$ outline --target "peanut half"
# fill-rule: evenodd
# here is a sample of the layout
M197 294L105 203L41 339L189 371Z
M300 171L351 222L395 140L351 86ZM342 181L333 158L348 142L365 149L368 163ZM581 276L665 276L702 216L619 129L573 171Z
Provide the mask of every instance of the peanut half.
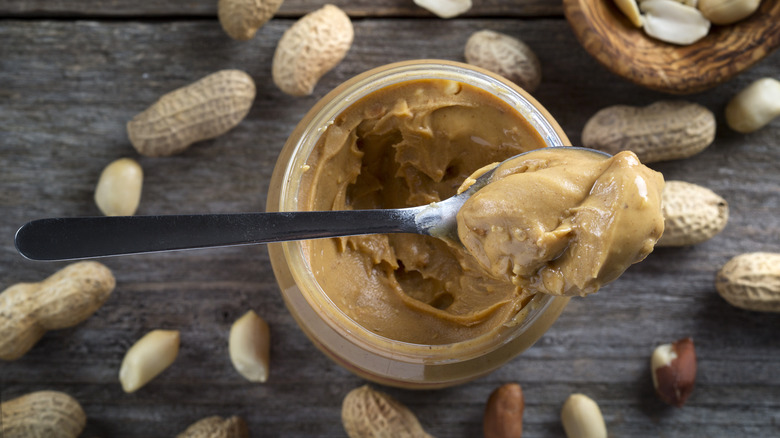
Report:
M739 254L727 262L719 271L716 277L716 289L723 298L732 305L748 310L770 312L780 312L780 253L758 252Z
M251 309L234 323L231 328L229 338L229 354L234 367L246 379L253 382L267 382L269 371L270 337L268 324Z
M446 19L455 17L464 13L472 7L472 0L414 0L415 4L433 13L439 17Z
M681 45L692 44L706 36L710 30L711 24L698 9L675 0L644 0L639 3L640 10L644 12L643 21L643 30L650 36L661 41Z
M193 143L222 135L240 123L247 114L255 98L256 90L254 82L248 74L238 70L222 70L207 76L191 84L166 94L146 110L134 117L127 124L127 130L130 141L139 153L146 156L168 156L183 152Z
M75 326L89 317L100 308L115 288L115 278L108 268L98 262L86 261L66 266L41 282L35 283L19 283L9 287L0 294L0 360L14 360L24 356L47 331Z
M768 124L775 118L780 116L780 82L776 79L767 77L755 81L732 98L726 107L725 114L727 124L734 130L741 133L749 133L757 130Z
M192 424L184 431L176 436L176 438L248 438L249 434L247 426L244 420L240 417L234 416L227 419L217 416L210 416L202 419Z
M721 197L706 187L681 181L666 181L662 194L662 213L664 217L664 231L656 246L662 247L695 245L710 239L722 231L728 222L729 212L728 203Z
M52 391L39 391L24 395L14 399L3 402L0 406L0 435L4 438L27 438L31 437L62 438L75 438L80 435L86 424L86 416L80 404L71 396L62 392Z
M305 15L285 32L277 45L272 62L272 73L273 81L281 91L293 96L303 96L311 94L317 82L327 72L341 62L351 46L354 36L353 26L347 14L337 7L329 4L317 10Z
M487 402L484 414L483 427L483 432L484 438L500 438L521 437L523 428L523 414L525 405L524 398L521 386L516 383L507 383L494 390Z
M698 4L698 8L705 17L714 24L723 25L731 24L746 18L755 12L759 8L760 0L699 0Z
M374 390L366 384L349 392L342 402L342 420L344 428L350 438L395 437L420 438L430 438L431 436L424 431L418 420L410 410L389 395Z
M583 394L576 393L570 395L562 407L561 419L567 438L607 438L606 426L600 409L598 405L595 401Z
M638 6L637 0L613 0L616 5L635 27L640 28L643 26L643 19L640 13Z
M269 21L278 10L282 4L284 0L218 0L218 19L225 32L232 38L241 41L245 41L253 38L259 28Z
M621 150L629 150L634 152L644 164L655 162L686 158L699 153L712 143L715 137L716 127L714 114L702 105L684 101L660 101L645 107L637 107L622 105L610 106L599 111L587 121L582 133L583 146L604 151L614 155Z
M171 365L178 355L180 340L180 332L173 330L153 330L136 342L126 353L120 368L119 377L123 390L128 394L134 392L142 387Z
M524 42L508 35L488 30L482 30L472 34L465 45L465 58L468 63L485 69L505 77L529 92L535 92L541 81L541 67L537 56Z
M143 179L143 172L141 166L134 160L130 158L122 158L109 164L102 172L96 187L94 198L96 204L102 213L107 216L129 216L134 214L140 202Z

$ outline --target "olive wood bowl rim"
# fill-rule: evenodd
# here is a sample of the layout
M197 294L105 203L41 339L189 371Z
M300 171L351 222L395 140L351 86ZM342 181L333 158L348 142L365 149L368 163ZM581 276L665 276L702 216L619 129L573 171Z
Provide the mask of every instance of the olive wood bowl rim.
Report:
M641 86L671 94L689 94L704 91L723 83L756 64L780 46L780 0L763 0L755 13L740 22L724 26L712 26L708 35L691 45L681 46L659 41L647 36L641 28L636 28L618 8L613 0L563 0L564 14L577 39L587 52L611 72Z

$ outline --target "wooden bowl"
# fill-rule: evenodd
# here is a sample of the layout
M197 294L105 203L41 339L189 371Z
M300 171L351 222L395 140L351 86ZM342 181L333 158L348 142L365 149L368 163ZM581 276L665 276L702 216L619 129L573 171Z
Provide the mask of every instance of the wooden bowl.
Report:
M635 83L656 90L673 94L685 94L703 91L726 81L756 63L780 45L780 0L763 0L758 11L746 19L728 26L712 26L708 35L692 45L680 46L658 41L646 35L642 29L634 27L615 5L613 0L563 0L564 13L577 38L586 50L610 71Z

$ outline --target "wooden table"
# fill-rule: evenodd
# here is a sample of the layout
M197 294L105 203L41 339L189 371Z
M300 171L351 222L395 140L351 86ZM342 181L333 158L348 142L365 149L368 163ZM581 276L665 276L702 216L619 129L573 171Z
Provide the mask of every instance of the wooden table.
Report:
M0 4L0 289L21 281L38 281L66 264L26 261L16 253L12 240L16 227L34 218L99 214L91 197L103 166L120 157L138 158L146 175L139 214L263 211L268 183L277 154L296 123L321 96L344 80L367 69L394 61L426 57L463 60L463 46L472 31L491 29L521 38L540 56L544 79L535 96L551 111L576 145L585 121L600 108L614 104L645 104L673 97L644 89L614 76L587 55L574 38L557 2L542 0L479 0L466 16L440 21L408 0L336 1L354 18L355 42L345 60L321 80L312 96L296 99L282 94L270 80L271 58L280 35L302 14L319 7L323 2L289 0L251 42L235 42L226 36L215 18L216 1L159 2L12 0ZM558 412L570 393L583 392L599 402L611 437L699 437L780 436L780 315L745 311L729 306L714 290L714 274L731 256L750 251L780 250L780 120L751 135L736 134L724 124L723 108L732 95L755 79L780 74L780 53L773 53L749 71L713 90L686 97L715 111L719 125L716 142L696 158L652 165L670 178L708 186L730 202L731 220L720 236L694 247L660 249L593 297L574 299L551 330L533 348L492 374L458 387L428 392L381 388L409 406L433 436L479 437L485 399L498 385L515 380L525 388L525 436L563 436ZM89 417L84 437L171 437L202 417L239 415L246 419L253 436L343 436L339 405L346 392L365 383L322 355L295 325L277 289L265 248L250 246L104 259L117 278L117 288L97 314L74 328L49 333L20 361L0 363L2 401L39 389L63 390L80 401ZM140 158L127 140L125 123L165 93L225 67L246 70L257 82L257 98L248 116L234 131L169 158ZM687 336L695 338L699 363L696 388L684 409L666 407L654 396L648 362L655 345ZM180 329L182 347L175 364L137 393L125 395L118 382L118 368L125 352L141 335L156 328ZM249 384L234 371L227 354L227 335L233 320L252 308L269 322L272 332L271 379L265 384Z

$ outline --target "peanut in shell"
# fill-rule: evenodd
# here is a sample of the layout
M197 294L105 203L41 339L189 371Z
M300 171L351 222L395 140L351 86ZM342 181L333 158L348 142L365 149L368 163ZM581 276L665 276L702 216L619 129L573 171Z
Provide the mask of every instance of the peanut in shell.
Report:
M714 114L706 108L698 104L684 101L660 101L645 107L638 107L623 105L610 106L601 110L589 119L582 132L582 140L583 146L603 151L613 155L624 150L633 151L644 164L648 163L687 158L700 153L713 142L716 131L716 124Z
M724 229L728 221L729 214L728 203L721 197L706 187L682 181L666 181L662 194L662 213L664 217L664 233L655 245L661 247L694 245L710 239Z
M727 262L718 272L716 278L716 288L719 294L728 302L734 306L747 310L767 312L780 312L780 253L760 252L752 252L738 255Z
M256 90L254 82L248 74L239 70L221 70L184 87L175 90L162 96L159 100L127 123L127 130L130 141L139 153L146 156L168 156L180 153L196 142L214 138L225 133L236 126L245 118L255 98Z

